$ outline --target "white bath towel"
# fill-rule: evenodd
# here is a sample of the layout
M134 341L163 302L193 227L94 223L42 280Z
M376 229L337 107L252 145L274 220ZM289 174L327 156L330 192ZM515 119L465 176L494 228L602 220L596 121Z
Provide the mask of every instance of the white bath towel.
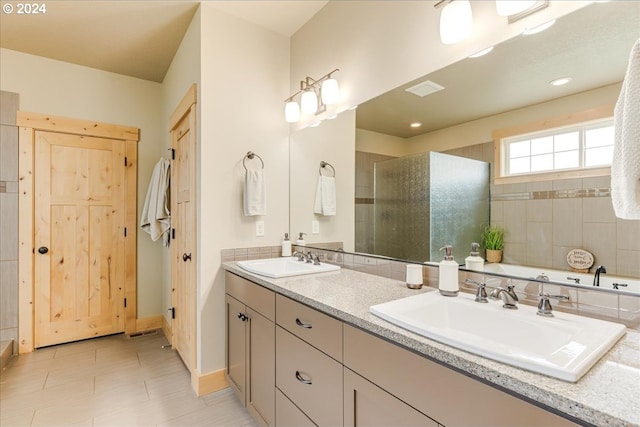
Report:
M614 111L614 151L611 172L611 193L614 210L617 217L624 219L640 219L640 38L632 49L627 70L622 86L621 92Z
M266 187L264 173L262 169L256 170L247 170L245 178L244 195L244 216L251 216L266 215Z
M169 233L171 218L169 205L170 161L161 158L155 166L148 187L140 223L141 229L150 234L152 241L156 241L162 236L164 246L169 246Z
M327 176L320 175L318 180L314 206L314 213L326 216L332 216L336 215L336 195L335 178Z

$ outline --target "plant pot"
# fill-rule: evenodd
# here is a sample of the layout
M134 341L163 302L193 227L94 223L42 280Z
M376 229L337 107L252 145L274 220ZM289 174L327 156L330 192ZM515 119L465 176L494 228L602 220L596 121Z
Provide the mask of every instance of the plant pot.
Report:
M497 263L501 262L502 258L503 251L501 250L491 250L487 249L486 252L486 258L487 262L492 263Z

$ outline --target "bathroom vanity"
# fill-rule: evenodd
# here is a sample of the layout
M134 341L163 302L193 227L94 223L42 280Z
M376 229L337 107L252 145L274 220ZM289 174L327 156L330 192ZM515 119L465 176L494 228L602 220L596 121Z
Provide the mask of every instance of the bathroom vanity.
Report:
M640 334L632 330L577 383L568 383L480 357L425 338L390 324L369 313L369 306L425 292L432 292L432 288L411 291L402 282L344 269L339 272L278 279L271 279L247 272L233 263L226 263L226 373L228 381L249 411L260 424L271 426L324 426L411 425L440 426L487 425L498 426L640 425L640 392L638 350L640 346Z

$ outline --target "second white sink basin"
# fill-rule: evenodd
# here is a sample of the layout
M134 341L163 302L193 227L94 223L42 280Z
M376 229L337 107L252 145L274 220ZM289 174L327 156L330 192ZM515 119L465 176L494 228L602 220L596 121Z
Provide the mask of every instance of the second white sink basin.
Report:
M324 263L317 265L312 263L302 262L293 257L281 257L279 258L260 259L256 260L238 261L236 265L249 272L273 278L278 278L317 273L333 271L340 271L340 266Z
M553 319L537 316L535 307L520 305L518 310L509 310L502 308L502 302L492 301L487 304L475 303L472 295L462 293L457 297L445 297L436 292L430 292L369 307L371 312L381 318L418 334L469 352L515 366L570 382L576 382L626 333L625 325L555 311Z

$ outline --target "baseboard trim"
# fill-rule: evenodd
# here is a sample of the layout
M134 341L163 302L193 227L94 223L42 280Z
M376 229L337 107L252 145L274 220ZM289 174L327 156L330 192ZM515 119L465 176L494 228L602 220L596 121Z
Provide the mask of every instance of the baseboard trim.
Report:
M225 377L225 369L220 370L204 374L200 374L196 368L191 375L191 380L192 386L198 396L200 396L218 391L227 388L228 384Z
M163 327L163 320L164 316L151 316L148 317L136 319L136 332L143 332L151 330L160 329Z

